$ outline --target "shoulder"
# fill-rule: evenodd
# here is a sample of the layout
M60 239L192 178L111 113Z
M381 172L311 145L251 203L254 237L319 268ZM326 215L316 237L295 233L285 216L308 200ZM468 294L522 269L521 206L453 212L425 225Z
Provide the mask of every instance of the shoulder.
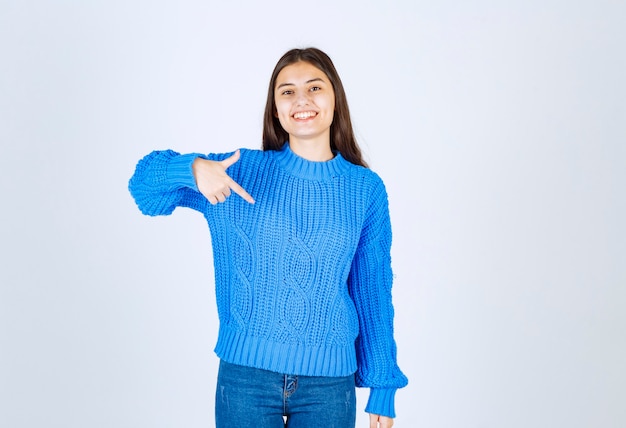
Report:
M356 172L364 177L364 179L376 185L384 185L383 181L379 174L372 170L372 169L357 165L353 165Z
M268 166L274 161L275 153L274 151L265 151L258 149L240 148L240 159L235 165L241 169L248 172L252 171L256 174L264 174L268 173Z
M378 173L369 168L358 165L350 164L349 173L350 180L354 182L357 186L361 188L371 195L382 194L386 194L385 183Z
M232 151L226 152L213 153L209 153L203 157L210 160L217 161L222 161L234 155L238 150L240 153L240 159L234 164L241 166L251 163L256 163L264 157L264 152L260 150L255 149L243 148L239 148Z
M247 162L262 162L270 159L274 157L275 151L265 151L258 149L241 148L239 149L241 157L241 160L245 160Z
M253 157L263 156L266 152L259 149L241 148L239 148L241 154L246 156Z

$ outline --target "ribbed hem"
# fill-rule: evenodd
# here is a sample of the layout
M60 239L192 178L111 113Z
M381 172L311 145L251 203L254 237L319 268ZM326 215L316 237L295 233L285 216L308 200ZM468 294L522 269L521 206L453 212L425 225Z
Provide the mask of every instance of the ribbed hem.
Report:
M294 153L290 148L289 143L285 143L280 151L275 152L276 159L283 169L292 175L302 178L312 180L325 180L345 174L351 168L352 164L343 158L340 153L336 153L333 159L326 161L311 161L303 158Z
M365 411L369 413L375 414L392 418L395 418L395 394L397 390L396 388L371 388L368 402Z
M278 343L262 338L246 336L245 334L220 326L218 340L215 350L217 356L229 363L253 367L280 373L307 376L319 376L336 377L347 376L354 373L357 367L354 345L343 347L334 346L318 347L312 347L299 344L286 344Z
M174 184L183 187L188 187L198 191L193 173L192 166L195 159L199 157L205 158L205 156L197 153L190 154L186 154L177 156L169 160L167 168L167 179Z

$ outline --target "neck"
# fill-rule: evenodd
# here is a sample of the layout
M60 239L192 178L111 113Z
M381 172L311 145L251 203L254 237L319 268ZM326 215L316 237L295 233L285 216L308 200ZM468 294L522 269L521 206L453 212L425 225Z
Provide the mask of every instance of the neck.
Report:
M315 139L300 139L290 136L289 144L292 151L297 155L307 160L312 161L321 162L330 160L334 158L334 155L330 147L330 143L329 138Z

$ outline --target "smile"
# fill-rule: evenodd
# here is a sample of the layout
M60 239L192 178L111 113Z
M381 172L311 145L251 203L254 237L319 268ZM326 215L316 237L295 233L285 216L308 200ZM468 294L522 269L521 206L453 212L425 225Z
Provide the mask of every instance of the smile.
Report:
M307 119L311 117L313 117L317 115L317 113L313 111L305 111L303 112L298 112L293 115L294 118L297 119Z

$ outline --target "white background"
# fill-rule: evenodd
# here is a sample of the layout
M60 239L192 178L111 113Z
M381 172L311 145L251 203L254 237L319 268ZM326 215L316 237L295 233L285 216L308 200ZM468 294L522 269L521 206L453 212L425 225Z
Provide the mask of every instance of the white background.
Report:
M318 46L332 57L345 84L357 136L369 162L388 185L394 233L396 329L400 363L411 383L397 394L397 427L451 428L626 427L626 84L626 4L618 1L351 1L285 2L125 0L0 0L0 426L10 428L211 427L217 359L212 352L217 331L209 232L201 215L181 208L168 218L141 216L125 187L138 159L153 149L211 152L260 147L261 117L271 70L280 56L291 47ZM358 427L367 427L364 390L359 395Z

